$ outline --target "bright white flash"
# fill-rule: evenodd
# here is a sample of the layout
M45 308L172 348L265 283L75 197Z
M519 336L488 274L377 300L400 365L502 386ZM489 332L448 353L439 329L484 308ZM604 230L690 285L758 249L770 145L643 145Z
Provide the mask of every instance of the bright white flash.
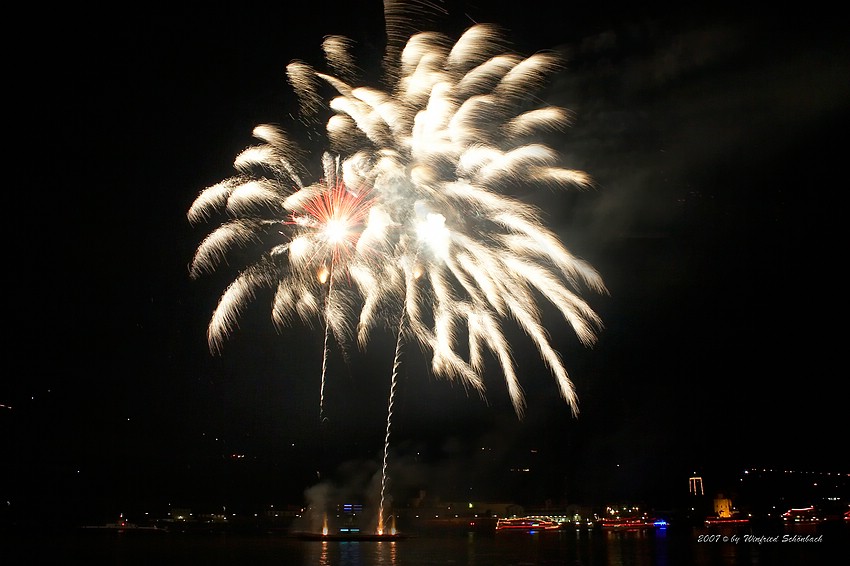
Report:
M348 235L348 225L345 221L338 219L330 219L326 224L324 228L324 235L327 241L332 244L338 244L344 242Z
M451 234L449 230L445 225L446 218L441 214L435 213L427 213L425 220L418 223L416 227L416 232L419 240L426 243L438 258L446 260L449 256Z

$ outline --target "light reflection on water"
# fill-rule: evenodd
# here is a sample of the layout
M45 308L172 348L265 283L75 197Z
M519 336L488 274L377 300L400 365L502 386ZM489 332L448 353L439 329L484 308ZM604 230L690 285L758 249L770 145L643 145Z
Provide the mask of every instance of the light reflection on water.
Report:
M510 533L491 535L469 532L466 536L432 537L415 538L391 542L307 542L307 550L302 565L339 566L400 566L442 564L503 565L560 564L619 566L669 566L666 534L642 531L610 532L583 531L574 533L567 531L555 533Z
M669 533L666 529L651 530L605 531L593 530L529 533L516 532L495 534L472 532L462 535L425 536L390 542L304 542L306 551L300 564L327 566L420 566L446 564L524 566L536 564L565 564L581 566L676 566L680 565L707 566L782 564L796 566L839 563L837 556L845 556L840 540L833 540L830 549L800 546L784 549L754 544L695 543L697 536L706 532L701 529ZM843 548L849 547L845 538ZM845 537L850 529L844 529Z
M398 541L375 542L341 541L315 541L311 543L305 542L307 549L303 560L303 565L336 566L398 566Z
M778 532L761 532L756 528L680 528L616 531L589 529L537 533L429 532L394 541L306 541L278 534L259 535L183 535L175 533L118 535L114 533L49 535L34 533L12 537L0 533L3 566L22 564L118 564L128 566L156 564L162 566L196 563L209 566L237 564L291 566L421 566L448 565L487 566L567 565L582 566L731 566L759 565L808 566L842 564L850 554L850 523L833 525L778 526ZM700 534L718 534L722 536L773 534L823 535L822 542L798 543L725 541L697 542Z

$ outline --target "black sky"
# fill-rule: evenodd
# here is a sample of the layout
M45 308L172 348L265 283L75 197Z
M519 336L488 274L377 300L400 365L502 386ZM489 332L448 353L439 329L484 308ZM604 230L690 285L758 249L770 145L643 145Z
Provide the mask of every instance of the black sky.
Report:
M532 1L501 9L477 2L451 2L438 27L455 35L473 22L499 23L520 53L556 48L567 55L567 66L545 89L547 98L574 111L576 121L557 148L597 181L593 191L539 196L549 224L575 253L599 268L611 294L587 297L607 325L595 349L582 348L554 318L549 327L578 389L582 414L574 420L529 342L518 334L516 353L528 395L528 416L517 421L497 375L489 379L487 403L427 374L423 356L409 352L395 407L393 447L395 486L441 491L444 497L506 498L501 470L530 464L544 479L522 492L525 499L651 498L678 488L695 469L714 478L751 465L848 472L846 450L839 442L846 426L842 346L843 201L850 94L848 38L825 11L790 14L727 12L718 7L614 9ZM380 62L384 42L381 4L318 4L314 15L248 6L199 11L139 7L126 14L57 13L28 26L27 41L7 46L7 207L7 369L0 385L0 441L4 463L0 496L9 510L47 502L115 512L126 506L298 500L317 478L353 461L373 471L383 447L393 337L379 338L369 350L331 359L336 381L328 384L328 424L317 424L321 331L297 326L277 335L260 306L250 312L220 357L209 355L205 324L228 280L217 275L192 281L186 266L209 227L191 228L185 214L200 190L233 174L232 163L258 123L289 122L298 109L284 72L292 58L320 64L322 36L341 33L356 41L357 60L367 72Z

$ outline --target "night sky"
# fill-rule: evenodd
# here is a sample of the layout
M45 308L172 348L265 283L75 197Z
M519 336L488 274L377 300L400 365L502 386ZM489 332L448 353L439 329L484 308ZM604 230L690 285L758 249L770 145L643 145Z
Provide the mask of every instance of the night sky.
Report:
M530 195L568 248L600 270L611 295L583 295L606 323L596 347L585 349L555 315L546 324L578 390L581 413L574 419L529 339L517 331L514 350L529 406L524 420L516 419L498 371L486 374L487 400L427 373L428 361L415 347L406 351L394 409L389 474L398 499L422 489L444 499L603 502L610 499L662 500L686 488L688 474L701 473L708 489L747 467L848 472L843 351L843 226L850 100L850 42L838 19L823 10L785 15L701 8L590 8L532 0L496 9L484 2L450 2L435 27L455 36L474 22L500 24L519 54L557 48L568 58L543 91L548 101L574 111L576 120L557 146L571 165L594 176L594 189ZM333 349L326 392L327 423L318 420L322 330L298 325L277 332L263 304L253 304L218 357L206 348L206 324L229 279L222 273L192 281L187 268L196 247L213 226L191 227L185 214L200 190L234 174L233 158L251 143L253 126L273 121L298 134L297 104L284 71L293 58L321 65L321 37L337 33L353 39L358 63L376 86L384 42L381 2L316 3L314 13L236 6L206 10L136 8L126 13L33 15L23 42L6 46L6 370L0 382L0 501L11 515L49 507L69 516L94 517L144 509L302 503L309 488L333 478L341 491L373 478L382 458L394 336L377 336L366 351Z

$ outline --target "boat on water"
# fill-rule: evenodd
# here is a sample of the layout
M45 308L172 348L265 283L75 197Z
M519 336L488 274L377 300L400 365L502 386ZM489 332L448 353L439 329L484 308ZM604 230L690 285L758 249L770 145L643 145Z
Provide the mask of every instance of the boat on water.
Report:
M817 523L823 521L823 517L814 506L810 506L802 508L792 508L783 513L782 516L783 521L787 523Z
M717 516L710 516L706 518L704 522L706 526L738 525L742 525L749 524L750 521L748 517L736 515L723 517Z
M627 530L648 529L663 528L667 526L667 521L653 517L641 517L620 517L603 519L599 521L599 525L602 529L611 530Z
M391 516L386 528L378 528L361 519L359 514L360 508L352 506L343 506L343 517L330 517L325 513L320 529L317 524L312 528L296 528L290 533L293 537L303 540L326 541L393 541L408 538L405 534L400 533L395 526L395 517Z
M550 517L540 516L527 516L525 517L499 518L496 524L496 531L518 531L531 532L557 530L560 529L560 524Z
M167 529L156 526L141 526L133 524L116 524L111 523L103 525L88 525L81 527L83 529L92 530L113 531L121 533L128 532L168 532Z
M98 525L85 525L80 528L89 531L112 532L122 533L131 532L168 532L168 530L157 525L140 525L128 521L121 517L117 521Z

